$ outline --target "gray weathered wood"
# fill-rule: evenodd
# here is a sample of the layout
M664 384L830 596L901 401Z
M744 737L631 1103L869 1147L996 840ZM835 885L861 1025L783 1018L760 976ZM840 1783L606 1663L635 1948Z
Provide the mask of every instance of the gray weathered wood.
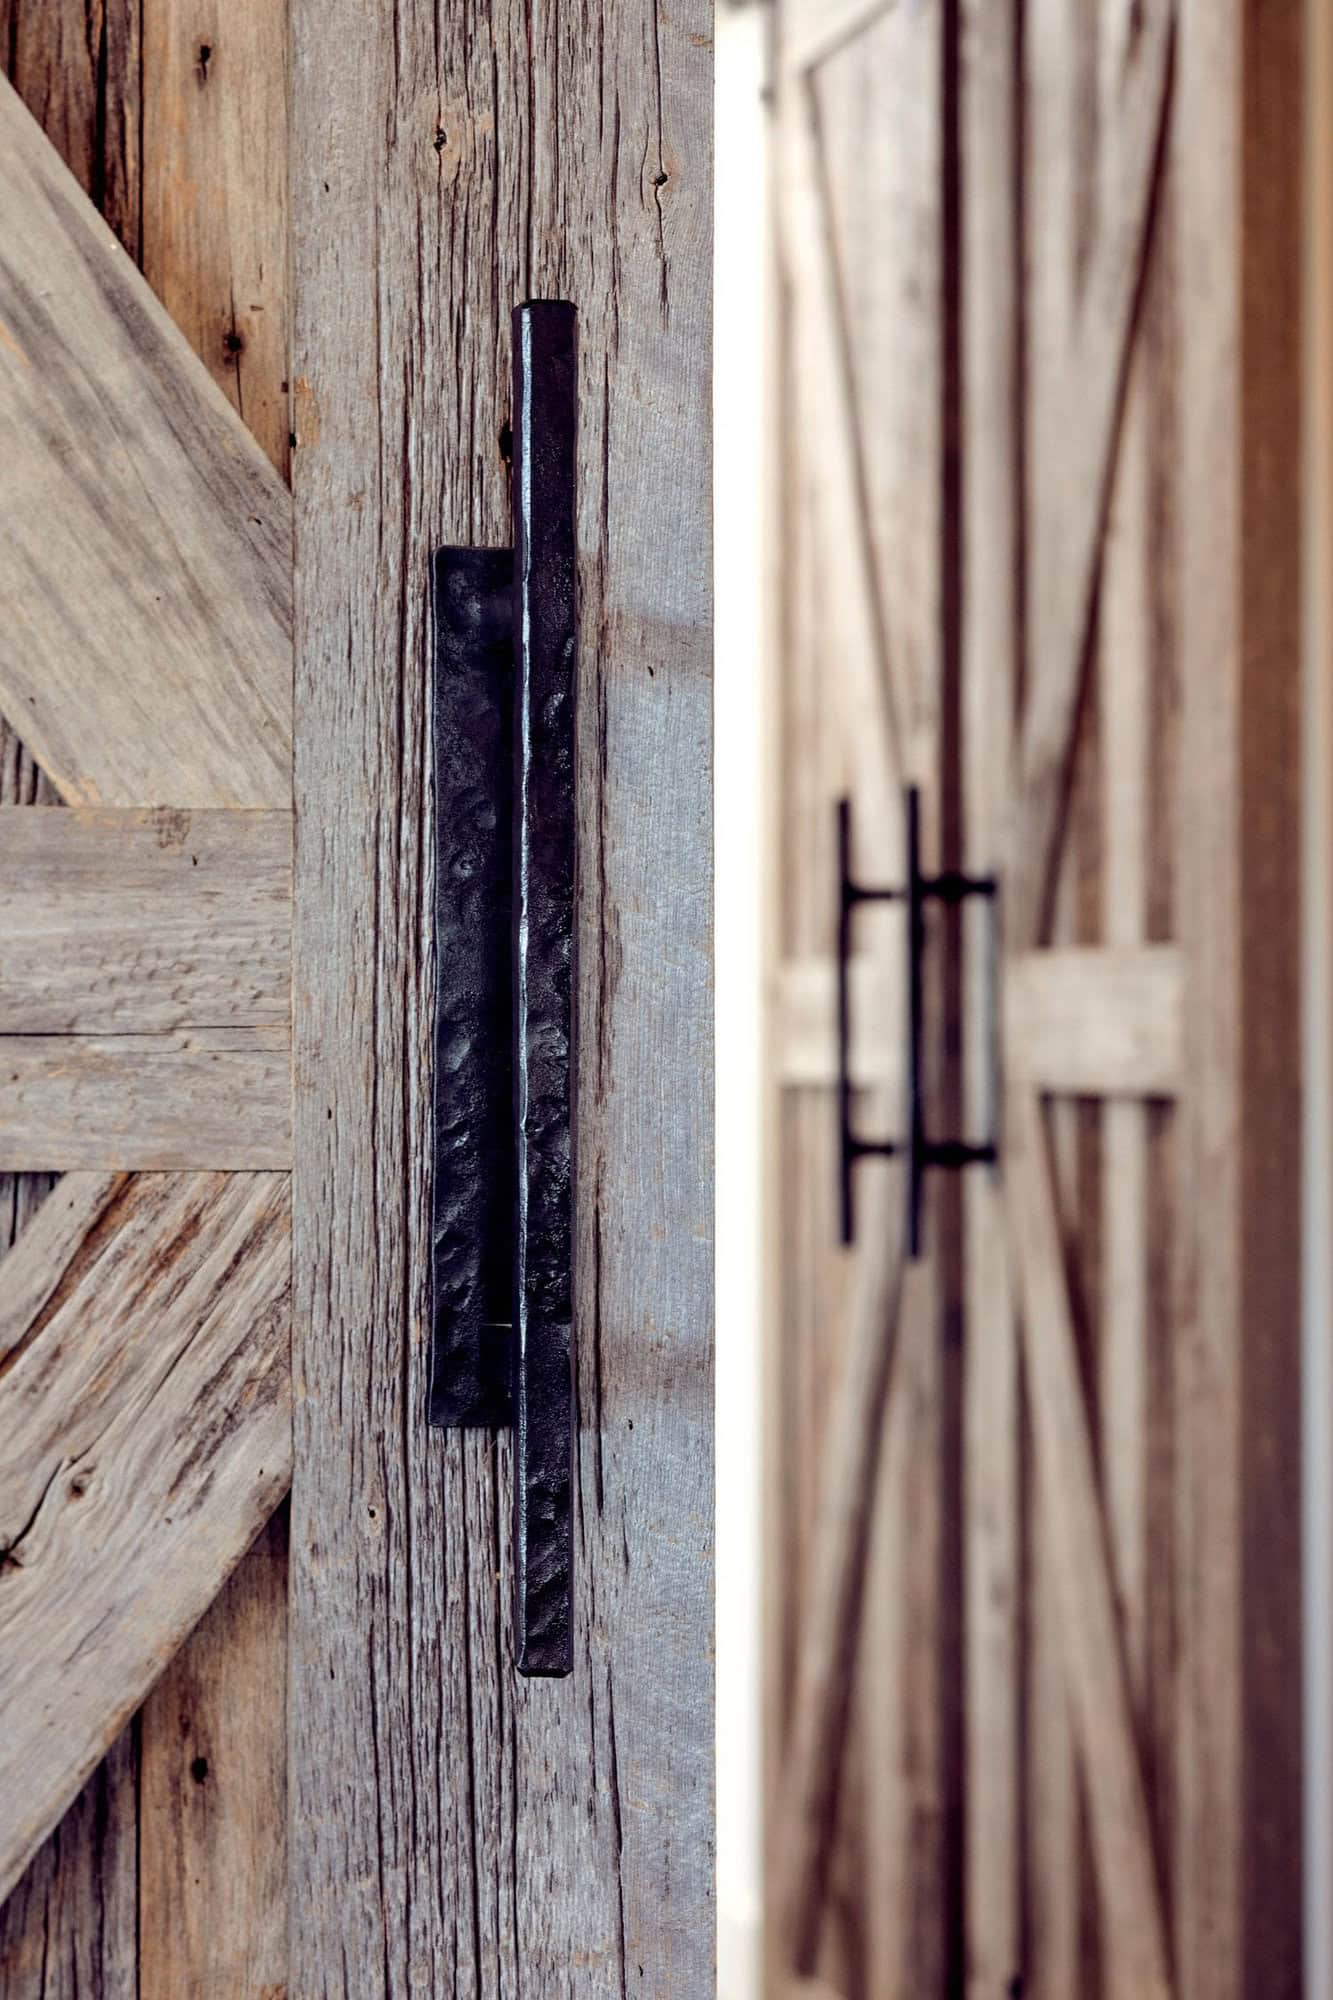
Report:
M6 531L0 543L0 586L7 612L0 638L0 704L66 799L82 803L283 806L290 800L290 501L284 485L7 82L0 82L0 158L8 202L24 222L0 239L0 387L8 419L0 488Z
M289 1028L199 1028L166 1033L50 1036L0 1034L0 1170L29 1172L78 1168L175 1169L283 1169L291 1164L291 1065Z
M700 0L663 13L639 0L578 12L504 5L481 17L407 0L396 8L296 0L292 72L297 546L294 1313L297 1476L293 1496L289 1739L293 1995L385 2000L448 1976L461 1993L704 1996L713 1985L709 911L709 529L710 13ZM570 295L581 307L581 907L576 1668L568 1682L518 1683L508 1650L508 1442L426 1430L427 828L427 572L434 542L507 540L507 499L497 439L508 412L509 306L526 295Z
M37 1258L54 1287L0 1372L0 1723L0 1900L6 1894L279 1501L290 1476L289 1318L290 1244L286 1177L274 1175L143 1176L121 1182L62 1271L35 1223L12 1250L5 1268Z
M0 1033L43 1035L150 1033L206 1028L286 1027L290 1018L291 814L280 812L0 808Z
M277 1561L263 1557L271 1528L154 1690L149 1712L124 1731L0 1913L0 1993L16 2000L124 2000L153 1993L190 1994L233 1962L213 1955L223 1936L191 1920L196 1899L225 1909L227 1929L246 1939L257 1991L278 1991L283 1961L265 1940L281 1940L285 1927L285 1848L281 1825L282 1734L285 1608ZM0 0L0 64L132 258L141 258L154 289L283 471L287 455L285 264L285 0L260 0L241 9L172 0ZM236 1720L227 1726L221 1779L205 1789L185 1778L192 1811L173 1815L157 1786L139 1807L139 1763L163 1773L182 1742L177 1676L205 1727L225 1699ZM0 797L25 803L59 796L1 724ZM3 1176L3 1208L20 1221L49 1183L44 1175ZM188 1878L160 1914L153 1905L173 1866ZM250 1684L239 1691L228 1661L228 1621ZM19 1302L0 1284L5 1320ZM50 1200L90 1177L70 1175ZM12 937L3 955L6 974L16 958ZM241 1867L233 1857L247 1841L253 1852ZM244 1580L254 1573L253 1607Z

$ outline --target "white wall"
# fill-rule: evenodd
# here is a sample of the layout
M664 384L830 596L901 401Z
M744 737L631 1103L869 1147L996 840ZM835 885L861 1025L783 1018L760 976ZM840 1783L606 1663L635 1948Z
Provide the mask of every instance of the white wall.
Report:
M719 4L716 18L715 531L716 618L715 715L717 1141L717 1713L719 2000L758 2000L762 1879L760 1799L762 1653L761 1648L760 1375L763 864L761 823L764 746L764 568L765 302L767 294L766 123L761 101L766 9Z

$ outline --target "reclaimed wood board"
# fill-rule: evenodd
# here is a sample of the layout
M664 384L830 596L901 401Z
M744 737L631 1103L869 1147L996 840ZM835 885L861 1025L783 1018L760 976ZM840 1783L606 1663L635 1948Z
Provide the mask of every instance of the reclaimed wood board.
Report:
M289 1326L290 1238L285 1175L131 1176L101 1183L104 1205L37 1312L6 1354L0 1388L6 1451L0 1478L0 1584L5 1612L0 1640L0 1795L7 1801L0 1858L0 1896L7 1892L282 1498L290 1478ZM9 1263L38 1259L52 1271L41 1214L9 1254Z
M398 7L393 34L355 0L293 5L292 182L297 600L294 1268L297 1276L290 1674L292 1995L387 2000L447 1964L461 1991L699 1996L713 1990L712 1436L710 1264L708 353L709 349L711 20L696 0L665 14L637 0L581 18L562 9ZM426 1430L430 968L421 944L430 898L426 675L428 559L437 543L505 543L510 307L527 296L568 296L580 307L580 828L577 1346L576 1665L569 1681L521 1683L509 1657L509 1442Z

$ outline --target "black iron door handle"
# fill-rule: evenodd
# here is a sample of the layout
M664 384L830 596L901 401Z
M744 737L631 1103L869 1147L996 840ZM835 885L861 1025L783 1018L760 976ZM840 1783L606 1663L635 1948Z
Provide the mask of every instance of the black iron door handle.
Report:
M851 865L851 801L840 799L837 808L838 869L837 1016L840 1241L850 1245L855 1237L854 1168L865 1157L902 1157L906 1160L907 1252L912 1259L920 1255L924 1181L928 1168L957 1169L970 1164L995 1162L998 1150L994 1141L934 1140L927 1135L924 1107L924 965L926 942L925 905L932 900L954 905L977 896L993 903L998 889L994 877L972 877L954 870L927 876L921 866L919 793L911 787L904 793L906 880L902 886L866 887L855 882ZM868 1140L856 1134L852 1113L850 972L853 916L859 905L875 902L903 903L907 916L906 1075L908 1097L906 1137Z
M514 1647L520 1673L559 1676L572 1670L573 1294L572 1152L575 839L574 752L576 633L575 455L577 414L575 308L566 302L537 300L513 312L512 550L440 549L434 563L435 687L436 960L431 1422L441 1427L514 1425Z

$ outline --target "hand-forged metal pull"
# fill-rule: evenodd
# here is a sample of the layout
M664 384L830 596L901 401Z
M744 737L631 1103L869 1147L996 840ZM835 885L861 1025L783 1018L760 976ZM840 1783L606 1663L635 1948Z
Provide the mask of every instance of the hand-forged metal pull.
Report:
M512 550L443 548L433 560L436 943L432 1369L430 1421L439 1427L514 1426L514 1646L519 1672L563 1676L572 1668L573 1296L572 1167L575 813L574 809L576 314L567 302L535 301L513 312Z
M912 1259L920 1255L924 1173L931 1167L954 1169L977 1163L994 1163L998 1156L995 1141L931 1140L925 1129L923 1085L923 1010L926 901L933 900L955 905L975 896L995 901L997 885L994 877L972 877L953 870L927 877L921 868L919 794L914 787L905 793L907 880L901 887L864 887L855 882L851 868L851 808L849 799L838 800L837 819L839 882L837 954L837 1006L840 1241L850 1245L855 1233L853 1169L865 1156L904 1157L907 1165L907 1250ZM902 902L907 912L907 1036L908 1134L902 1139L865 1140L854 1132L852 1114L850 979L853 914L860 905L872 902Z

